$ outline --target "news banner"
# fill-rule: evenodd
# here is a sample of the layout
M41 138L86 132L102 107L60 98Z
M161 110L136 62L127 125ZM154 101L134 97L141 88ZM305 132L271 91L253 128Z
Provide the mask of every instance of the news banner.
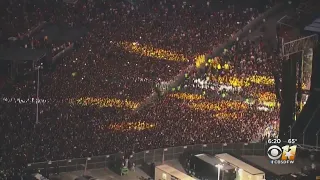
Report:
M270 163L273 164L293 164L295 159L297 147L296 143L297 141L297 139L289 139L286 141L281 141L281 139L268 139L267 143L269 147L268 146L267 154L270 160Z

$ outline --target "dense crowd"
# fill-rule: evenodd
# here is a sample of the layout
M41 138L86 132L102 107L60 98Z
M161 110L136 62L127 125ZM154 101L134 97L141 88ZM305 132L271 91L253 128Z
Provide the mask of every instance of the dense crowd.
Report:
M195 59L227 39L259 15L256 8L245 3L235 4L231 1L217 2L201 2L165 0L163 1L146 1L127 3L116 1L80 1L75 5L47 4L43 4L39 7L30 5L32 10L27 10L19 16L18 22L27 22L34 25L44 20L56 23L61 22L87 26L90 30L87 36L81 38L81 44L59 64L53 72L41 71L40 79L39 124L35 124L36 110L36 79L22 82L5 87L1 95L0 133L4 139L0 139L1 149L0 178L9 179L12 175L19 176L27 162L45 161L97 155L126 151L133 151L170 146L200 143L247 142L257 139L266 126L276 124L278 111L272 91L273 83L270 72L275 58L270 60L259 45L248 42L229 49L217 60L212 60L201 73L190 73L182 87L166 95L150 106L137 112L133 111L152 93L155 86L160 82L169 80L190 65L195 63ZM3 19L16 34L26 27L15 27L14 12L20 10L24 5L12 3L7 10L13 11ZM203 80L217 89L194 86L196 79L203 84Z
M273 72L279 72L281 67L278 64L279 58L275 54L267 55L264 48L261 46L262 42L258 40L238 43L229 49L226 49L222 56L209 61L206 66L204 72L191 74L190 78L182 86L182 91L190 93L196 93L201 96L209 102L205 102L197 103L191 102L191 107L197 110L205 110L214 114L214 117L221 120L227 119L237 121L246 121L249 119L248 123L252 123L254 126L245 126L246 130L250 135L246 141L253 139L262 139L266 134L275 135L279 118L279 107L278 100L274 92L275 86ZM242 138L241 132L236 132L234 138ZM188 102L190 105L190 98L181 98ZM250 118L247 116L249 111L253 113L249 114ZM252 129L255 125L256 127Z

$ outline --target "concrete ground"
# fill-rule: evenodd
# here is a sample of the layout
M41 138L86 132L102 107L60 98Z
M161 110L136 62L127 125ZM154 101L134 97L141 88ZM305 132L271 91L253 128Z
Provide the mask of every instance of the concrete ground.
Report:
M100 180L140 180L149 178L150 177L139 168L138 169L137 167L135 172L131 171L126 175L125 176L121 176L112 171L108 169L101 169L87 170L86 175L89 175ZM62 180L73 180L77 177L82 175L83 173L83 171L73 171L75 172L62 173L59 175L59 179Z
M150 176L145 173L140 167L136 167L135 172L131 171L130 171L128 175L122 176L119 175L109 169L101 169L87 170L86 174L99 179L100 180L140 180L150 178ZM53 177L49 179L69 180L73 180L79 176L83 175L84 171L73 171L75 172L62 173L58 176L55 178ZM178 161L179 160L170 160L172 161L167 161L163 164L166 164L184 173L185 173L185 171L182 166ZM158 163L155 165L159 165L162 163Z

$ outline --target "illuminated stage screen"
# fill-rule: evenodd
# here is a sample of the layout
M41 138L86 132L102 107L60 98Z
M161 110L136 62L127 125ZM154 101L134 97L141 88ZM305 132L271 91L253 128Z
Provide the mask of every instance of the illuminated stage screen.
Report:
M304 51L303 61L302 70L302 89L305 91L310 91L311 82L312 68L313 53L313 49L311 48L306 51Z

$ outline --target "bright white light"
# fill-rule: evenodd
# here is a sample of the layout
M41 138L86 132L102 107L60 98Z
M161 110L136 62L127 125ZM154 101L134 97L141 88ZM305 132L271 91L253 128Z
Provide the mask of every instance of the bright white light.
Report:
M238 172L241 173L243 172L243 169L239 169Z
M219 169L220 169L224 166L220 164L218 164L214 166L217 167Z
M166 180L167 178L167 176L164 172L162 175L162 179Z
M224 159L220 159L221 162L225 162L225 160Z

